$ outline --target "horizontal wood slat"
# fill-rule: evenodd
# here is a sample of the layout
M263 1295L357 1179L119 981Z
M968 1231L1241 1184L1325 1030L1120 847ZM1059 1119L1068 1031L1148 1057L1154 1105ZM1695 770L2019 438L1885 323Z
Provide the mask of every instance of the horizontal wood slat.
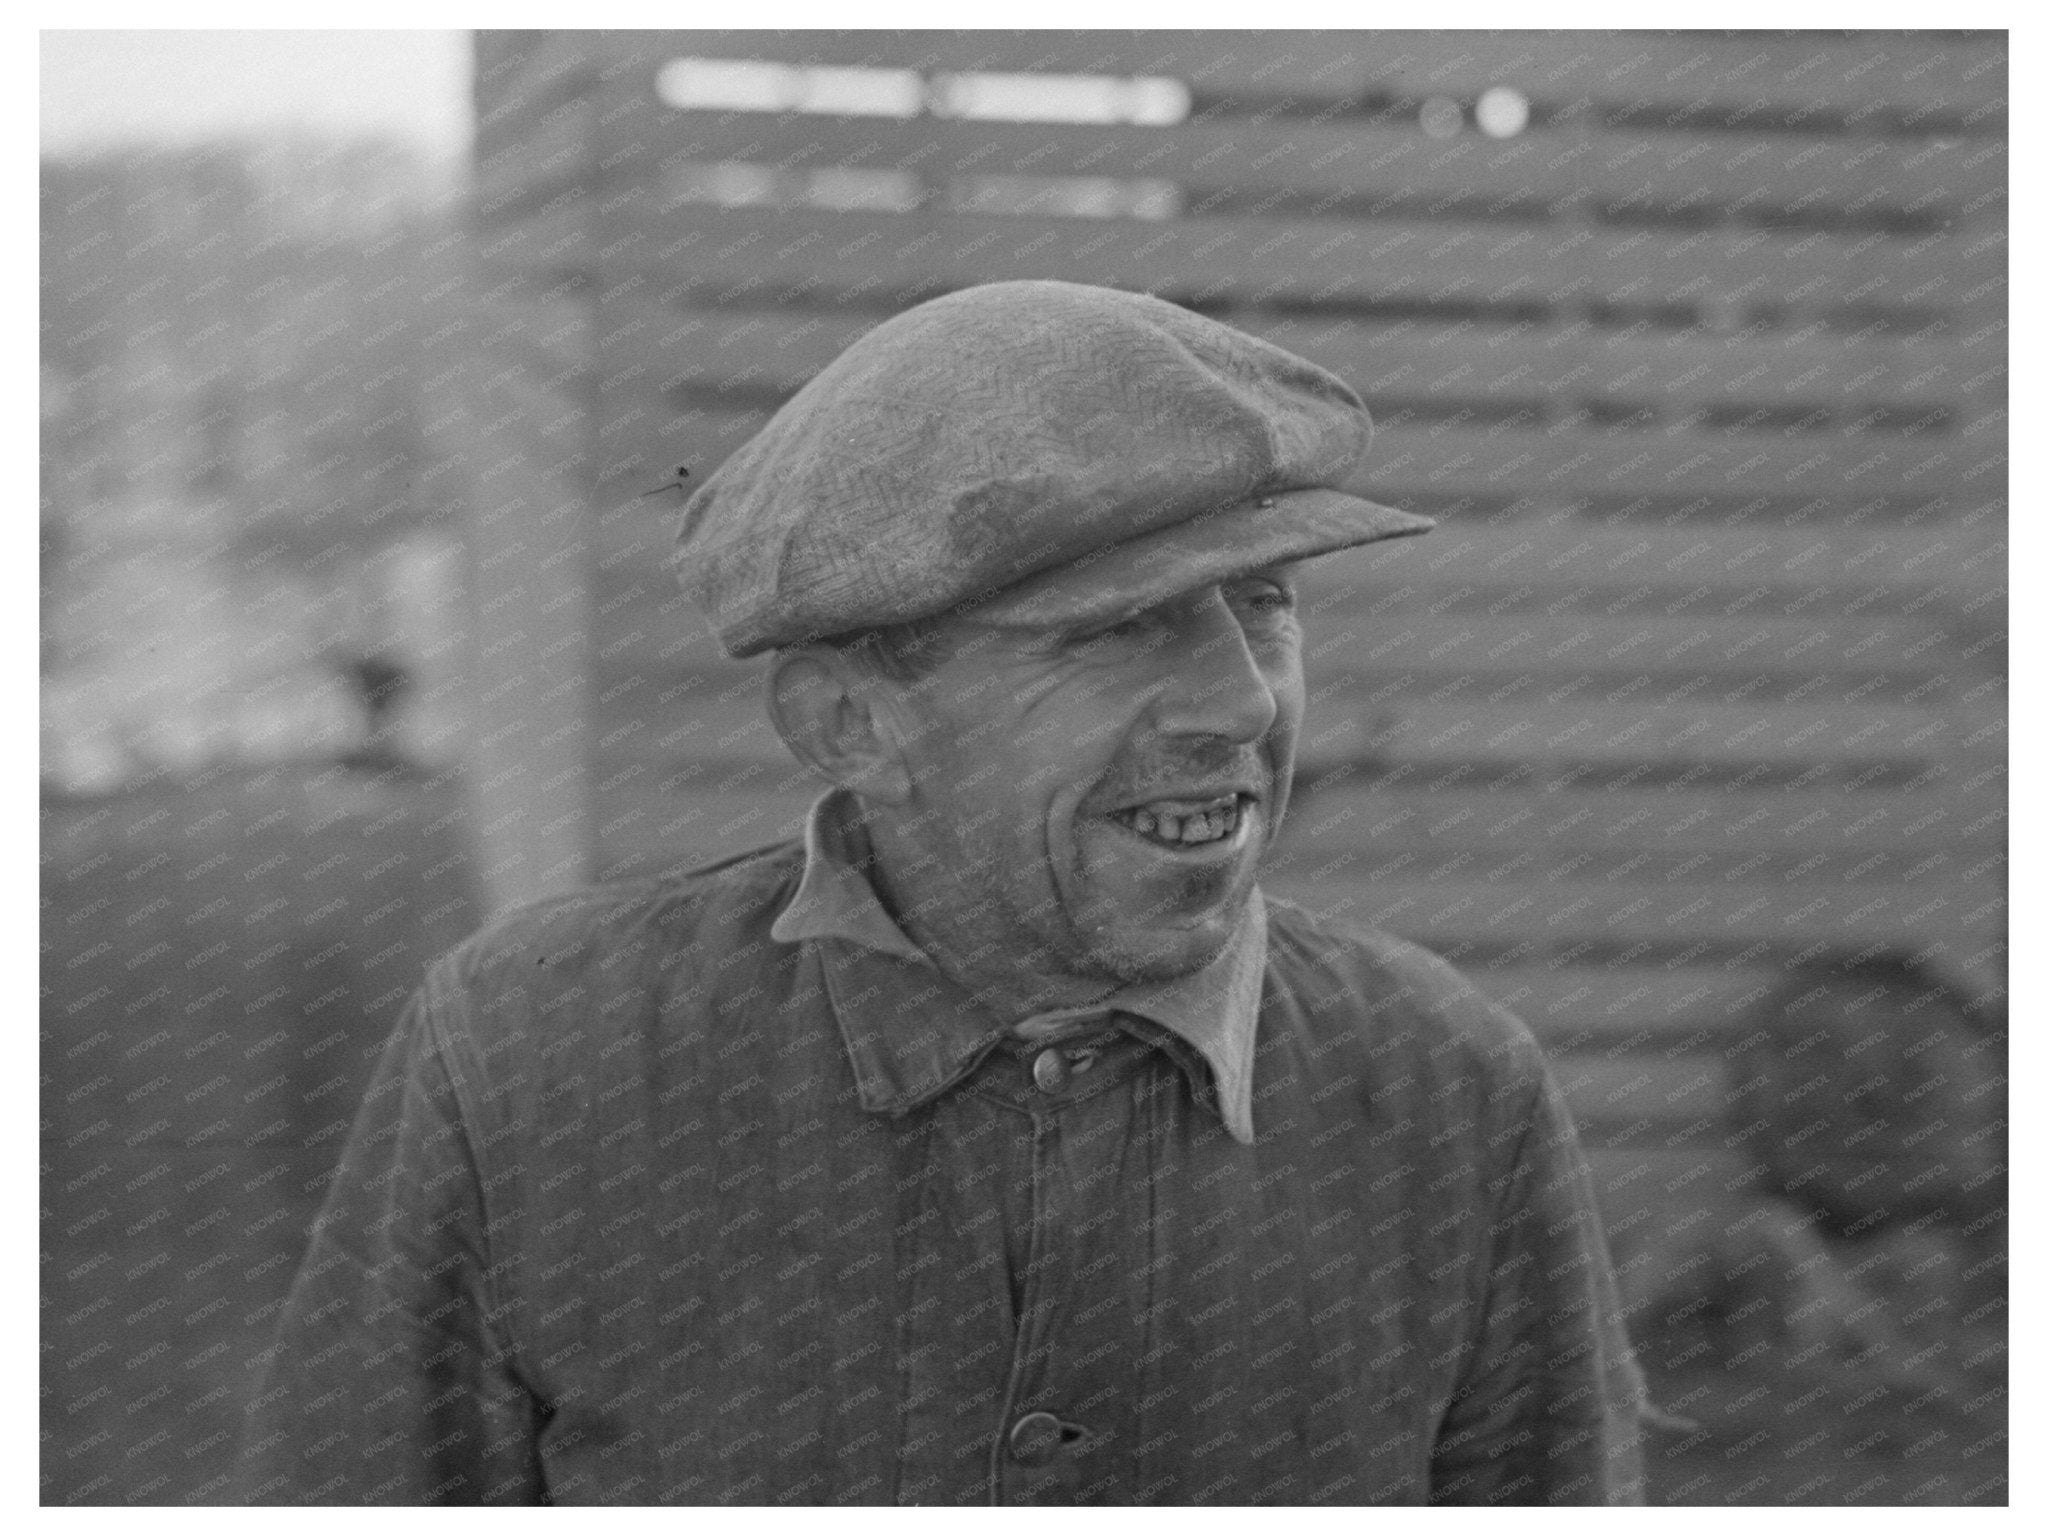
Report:
M1435 789L1414 785L1340 785L1300 796L1282 831L1280 853L1298 865L1351 854L1439 860L1467 853L1568 862L1586 850L1625 862L1647 852L1670 869L1703 854L1716 861L1735 850L1764 877L1775 878L1817 856L1838 876L1881 854L1888 856L1872 877L1889 879L1925 853L1959 848L1975 854L2003 845L2006 824L2000 780L1990 780L1964 793L1956 780L1923 789L1816 787L1745 795L1710 786L1695 789L1532 786L1506 791L1455 785ZM1587 879L1604 872L1589 859Z
M1616 402L1598 426L1622 410L1655 412L1642 421L1707 434L1836 437L1849 430L1887 438L1916 423L1944 438L2005 405L2003 363L1952 338L1851 337L1837 333L1724 335L1680 332L1649 336L1582 327L1289 320L1250 315L1240 326L1330 369L1354 384L1381 420L1411 412L1470 410L1489 426L1526 412L1531 425L1554 425L1580 403ZM629 301L605 303L600 313L596 378L608 390L628 374L711 401L725 385L765 398L791 395L878 322L860 313L676 311L663 305Z
M1868 604L1860 613L1812 600L1791 614L1762 599L1743 604L1740 611L1716 613L1723 604L1644 601L1639 608L1623 599L1596 606L1582 581L1537 610L1443 587L1419 593L1359 578L1355 591L1341 587L1306 600L1305 656L1324 698L1341 692L1368 705L1379 701L1355 692L1342 674L1352 669L1383 684L1405 670L1426 667L1436 673L1469 672L1498 683L1534 673L1551 673L1560 681L1591 672L1667 677L1726 676L1729 686L1793 661L1809 676L1852 665L1858 673L1902 667L1921 677L1965 665L1968 637L1923 614L1902 615L1895 604ZM684 660L702 632L702 619L662 572L636 568L606 583L598 604L603 658L631 665ZM1987 649L1977 675L1994 675Z
M1313 768L1365 762L1411 764L1424 773L1468 764L1474 772L1516 766L1540 772L1568 767L1626 768L1641 764L1686 768L1696 764L1736 771L1758 766L1794 769L1821 763L1834 778L1850 777L1871 767L1910 774L1954 751L1965 729L1938 714L1901 707L1801 706L1779 708L1696 704L1662 710L1626 703L1536 700L1528 705L1389 700L1376 705L1327 695L1316 700L1317 721L1305 734L1303 756Z
M1441 421L1378 419L1370 457L1346 484L1357 493L1378 500L1483 498L1502 503L1538 495L1564 502L1585 494L1610 498L1722 499L1733 505L1756 497L1811 500L1846 511L1859 501L1888 502L1894 496L1927 499L2002 495L2008 456L2003 426L1974 435L1844 433L1789 438L1780 433L1668 432L1657 426L1627 434L1599 423L1591 410L1578 408L1548 427L1513 421L1483 427L1453 415ZM713 409L629 385L597 397L605 481L655 465L691 462L693 476L715 465L766 424L770 410Z
M981 281L1050 277L1251 304L1435 305L1494 308L1501 320L1544 319L1550 306L1610 300L1645 309L1703 303L1702 294L1795 292L1808 315L1935 283L1946 304L1975 303L2002 291L2006 260L2003 230L1934 232L1907 239L1872 233L1714 229L1685 232L1559 226L1518 231L1495 221L1184 217L1168 220L1009 217L995 214L887 213L800 208L672 206L650 193L623 194L608 218L607 269L619 280L637 276L666 300L722 306L780 303L814 293L841 300L876 293L899 299ZM1896 334L1914 334L1942 316L1898 322Z
M1874 945L1911 949L1935 934L1974 932L1979 943L1995 935L2006 923L2003 887L1965 876L1966 866L1954 861L1911 886L1868 891L1791 886L1767 889L1726 882L1615 881L1564 892L1525 888L1509 882L1391 880L1365 889L1354 881L1271 878L1269 888L1316 911L1394 931L1440 951L1478 940L1492 946L1598 941L1620 948L1641 943L1675 952L1704 934L1722 945L1763 944L1782 957L1815 944L1848 952Z
M1568 677L1578 668L1623 666L1643 671L1736 672L1803 658L1802 667L1816 671L1872 653L1890 662L1937 649L1948 637L1939 627L1893 616L1784 616L1761 606L1734 616L1654 613L1456 614L1447 603L1439 616L1391 614L1352 633L1340 608L1319 615L1319 637L1311 642L1314 659L1326 677L1344 663L1385 674L1426 661L1434 667L1519 676L1534 667Z
M1953 622L1985 613L1985 606L1961 615L1962 593L2002 592L2006 547L2002 506L1970 502L1907 526L1874 518L1847 524L1811 516L1789 526L1756 518L1729 525L1697 514L1601 520L1561 510L1499 520L1450 517L1430 536L1365 547L1301 567L1301 607L1311 622L1350 613L1548 612L1563 598L1573 610L1660 613L1705 588L1685 606L1798 602L1808 616L1864 612L1921 614L1920 622ZM618 502L593 519L591 539L594 562L609 578L605 599L628 583L669 591L674 584L660 566L673 544L679 497ZM1818 604L1811 595L1817 583L1827 588Z
M1442 491L1493 493L1530 486L1589 486L1611 494L1829 496L1864 482L1913 486L1930 494L1953 493L2002 470L2007 456L2002 439L1963 443L1943 437L1798 437L1696 433L1676 436L1654 429L1633 437L1601 425L1583 410L1553 425L1570 430L1502 431L1450 423L1386 422L1376 430L1373 457L1365 467L1363 489L1420 486Z
M1212 96L1237 93L1262 102L1290 94L1322 102L1376 91L1473 97L1491 85L1514 85L1545 99L1596 94L1645 109L1696 109L1702 101L1782 106L1790 111L1927 109L1965 115L1970 108L2001 103L2006 89L2003 35L1925 37L1892 32L1859 35L1511 32L1480 38L1470 33L1411 31L1172 31L827 33L708 31L614 33L603 41L608 56L619 93L640 88L638 74L676 56L771 60L793 63L1109 74L1183 74Z
M1625 584L1628 591L1671 586L1678 597L1702 587L1724 599L1791 582L1807 594L1820 582L1845 612L1883 601L1890 611L1917 612L1916 601L1956 583L1986 590L2002 583L2006 546L2003 501L1986 501L1938 508L1904 526L1876 516L1840 522L1812 514L1784 523L1761 515L1726 523L1704 513L1595 518L1560 510L1520 518L1448 519L1426 538L1376 544L1306 567L1306 600L1314 612L1326 596L1370 591L1380 597L1425 582L1440 582L1446 591L1475 587L1474 608L1491 609L1496 597L1476 592L1478 583L1500 583L1544 593L1548 584L1587 594L1590 606L1608 606L1597 590L1605 583ZM1543 594L1539 604L1547 611L1553 597Z
M1985 829L1973 839L1935 837L1936 830L1959 831L1958 821L1932 822L1931 795L1923 797L1912 825L1920 834L1885 848L1874 826L1850 841L1834 829L1802 828L1786 846L1772 851L1730 836L1729 828L1743 820L1718 809L1719 847L1668 848L1583 834L1580 827L1547 842L1501 837L1482 847L1447 846L1435 839L1377 838L1363 845L1334 837L1326 843L1290 823L1267 867L1273 878L1332 883L1341 877L1371 887L1392 879L1425 884L1453 878L1530 885L1604 885L1631 877L1681 880L1707 889L1740 885L1773 891L1819 887L1878 887L1912 883L1934 872L1999 864L2003 846L1994 804L1969 824ZM1313 810L1299 821L1310 830L1325 823ZM1708 810L1705 794L1687 797L1694 810Z
M1215 197L1250 207L1276 194L1351 216L1459 208L1535 220L1574 214L1639 220L1654 214L1685 221L1926 228L1941 219L1989 219L2002 215L2008 165L2002 140L1815 138L1783 133L1676 132L1652 137L1577 122L1537 126L1509 141L1468 132L1452 142L1428 138L1414 122L1314 123L1282 118L1262 127L1219 117L1162 131L1083 124L883 119L835 124L808 115L672 110L649 97L622 101L606 126L603 179L608 194L641 184L658 189L679 166L738 163L791 171L835 169L908 171L941 196L949 178L1006 175L1146 178L1178 185L1182 207L1216 207ZM857 196L859 182L847 181L841 195Z
M1760 222L1884 224L1900 213L1924 215L1927 220L1993 221L2005 216L2009 151L2002 138L1933 137L1912 139L1865 137L1819 138L1787 132L1667 131L1645 134L1609 124L1585 133L1583 182L1610 214L1658 212L1701 219L1719 212Z

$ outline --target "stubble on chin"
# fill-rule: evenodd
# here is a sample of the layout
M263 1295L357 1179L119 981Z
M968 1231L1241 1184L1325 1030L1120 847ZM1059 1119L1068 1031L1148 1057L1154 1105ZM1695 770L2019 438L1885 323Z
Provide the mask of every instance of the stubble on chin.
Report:
M1159 901L1148 910L1105 897L1097 900L1082 921L1068 923L1089 973L1126 985L1158 983L1180 979L1215 962L1226 950L1249 900L1252 881L1233 874L1217 899L1196 904L1192 918L1175 921L1174 914L1189 910L1189 897L1199 894L1183 887L1175 899ZM1210 877L1189 875L1206 885Z

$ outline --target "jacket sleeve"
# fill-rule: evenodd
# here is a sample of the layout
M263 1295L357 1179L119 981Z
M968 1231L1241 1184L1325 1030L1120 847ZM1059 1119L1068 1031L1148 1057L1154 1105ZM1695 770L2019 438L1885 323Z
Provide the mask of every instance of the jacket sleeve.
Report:
M1463 1504L1634 1504L1644 1502L1641 1438L1644 1384L1623 1330L1618 1296L1586 1162L1560 1091L1545 1070L1516 1157L1498 1180L1500 1199L1493 1225L1481 1331L1443 1420L1432 1460L1432 1502Z
M542 1410L518 1378L496 1297L483 1183L443 1038L440 971L412 998L372 1077L280 1321L244 1436L241 1471L248 1502L270 1504L481 1504L546 1502L534 1445Z

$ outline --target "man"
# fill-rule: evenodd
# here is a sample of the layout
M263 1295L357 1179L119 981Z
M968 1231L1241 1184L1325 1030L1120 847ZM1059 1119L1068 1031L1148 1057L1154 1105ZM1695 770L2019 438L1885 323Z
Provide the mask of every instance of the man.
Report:
M773 652L767 704L782 739L831 785L795 842L678 877L599 889L513 913L434 967L380 1066L285 1316L249 1447L255 1497L347 1502L1131 1503L1608 1502L1638 1497L1637 1393L1583 1161L1530 1036L1433 957L1385 935L1333 926L1260 893L1256 867L1284 817L1304 703L1294 569L1301 560L1430 526L1337 488L1370 443L1360 399L1328 371L1171 304L1122 292L1040 281L981 286L917 307L870 332L805 388L688 503L678 567L730 654Z

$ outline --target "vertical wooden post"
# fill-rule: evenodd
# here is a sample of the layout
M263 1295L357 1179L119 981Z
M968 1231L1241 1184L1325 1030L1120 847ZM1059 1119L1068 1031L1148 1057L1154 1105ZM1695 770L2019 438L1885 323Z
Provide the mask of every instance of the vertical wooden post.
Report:
M587 120L593 109L587 35L555 32L476 34L477 171L472 229L475 288L462 373L463 471L472 628L471 719L465 785L479 896L488 912L578 885L590 877L592 847L587 755L591 559L588 535L593 425L587 399L592 306L589 297Z

